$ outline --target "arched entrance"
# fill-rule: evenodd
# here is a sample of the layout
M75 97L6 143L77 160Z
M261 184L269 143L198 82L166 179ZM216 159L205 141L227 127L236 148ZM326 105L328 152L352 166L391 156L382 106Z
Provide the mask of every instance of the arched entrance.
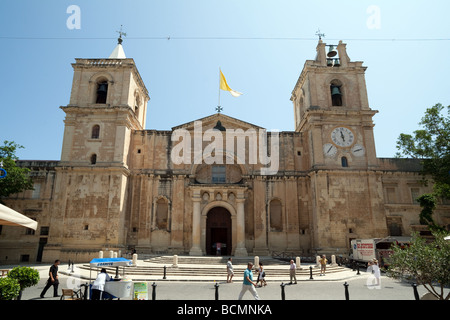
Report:
M208 211L206 223L206 255L231 255L232 245L232 230L231 214L226 208L218 206L213 208Z

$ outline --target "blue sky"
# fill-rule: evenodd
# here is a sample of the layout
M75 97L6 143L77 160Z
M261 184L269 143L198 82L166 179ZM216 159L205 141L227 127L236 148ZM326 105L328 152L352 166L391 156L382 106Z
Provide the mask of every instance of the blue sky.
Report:
M380 112L374 117L377 157L393 157L396 151L395 142L400 133L410 133L418 128L418 123L426 109L437 103L450 105L450 94L448 76L450 69L449 1L376 1L346 0L342 1L234 0L89 1L75 0L10 1L2 0L0 4L0 57L3 64L0 75L1 104L0 141L11 140L25 146L18 153L19 159L38 160L60 160L65 114L59 107L69 103L73 71L71 65L75 58L107 58L116 45L117 32L122 24L127 35L123 43L126 56L134 59L151 97L148 108L146 129L166 130L183 123L213 114L218 103L219 67L223 71L231 88L245 94L236 99L222 90L221 99L224 114L270 129L294 131L294 116L290 95L306 60L315 58L318 27L325 35L324 42L331 44L344 40L349 57L354 61L364 61L370 107ZM71 4L80 8L80 29L70 29L66 25L72 14L66 11Z

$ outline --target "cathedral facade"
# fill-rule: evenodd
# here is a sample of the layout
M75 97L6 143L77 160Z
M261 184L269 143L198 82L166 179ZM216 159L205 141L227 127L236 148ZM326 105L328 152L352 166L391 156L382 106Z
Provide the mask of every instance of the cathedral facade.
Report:
M149 93L133 60L125 57L120 43L108 59L76 59L69 104L60 108L66 113L61 161L19 161L19 166L30 167L35 189L3 199L8 206L38 221L37 232L4 226L0 235L0 262L33 261L51 262L56 259L91 260L101 250L126 251L134 248L138 253L155 253L205 255L270 255L276 252L287 252L302 256L320 253L348 254L351 239L410 235L411 231L420 230L419 219L420 208L414 198L432 189L421 183L420 164L413 160L376 158L373 116L378 112L370 108L366 90L365 75L366 67L359 61L351 61L342 41L334 48L319 40L315 60L307 60L291 95L294 111L295 131L269 132L258 126L219 112L194 121L185 123L166 131L145 129ZM436 223L450 225L449 205L440 205L436 212Z

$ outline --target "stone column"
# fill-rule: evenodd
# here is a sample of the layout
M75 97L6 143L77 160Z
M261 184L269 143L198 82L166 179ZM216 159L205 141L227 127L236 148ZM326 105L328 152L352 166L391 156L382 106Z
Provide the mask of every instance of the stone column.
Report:
M201 256L202 255L202 251L200 246L201 238L201 220L200 203L201 199L199 198L192 198L193 204L193 210L192 233L192 246L189 253L191 255Z
M237 256L248 256L248 254L245 245L245 218L244 205L245 199L236 199L237 207L237 219L236 242L236 247L234 255Z

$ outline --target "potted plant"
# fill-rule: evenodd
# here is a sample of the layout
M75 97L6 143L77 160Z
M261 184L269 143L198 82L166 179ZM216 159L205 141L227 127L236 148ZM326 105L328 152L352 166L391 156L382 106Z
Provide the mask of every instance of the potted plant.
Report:
M8 273L8 277L17 280L20 286L20 291L17 300L21 300L21 296L24 289L35 285L39 282L40 278L39 272L35 269L30 267L21 267L19 266L14 268Z

